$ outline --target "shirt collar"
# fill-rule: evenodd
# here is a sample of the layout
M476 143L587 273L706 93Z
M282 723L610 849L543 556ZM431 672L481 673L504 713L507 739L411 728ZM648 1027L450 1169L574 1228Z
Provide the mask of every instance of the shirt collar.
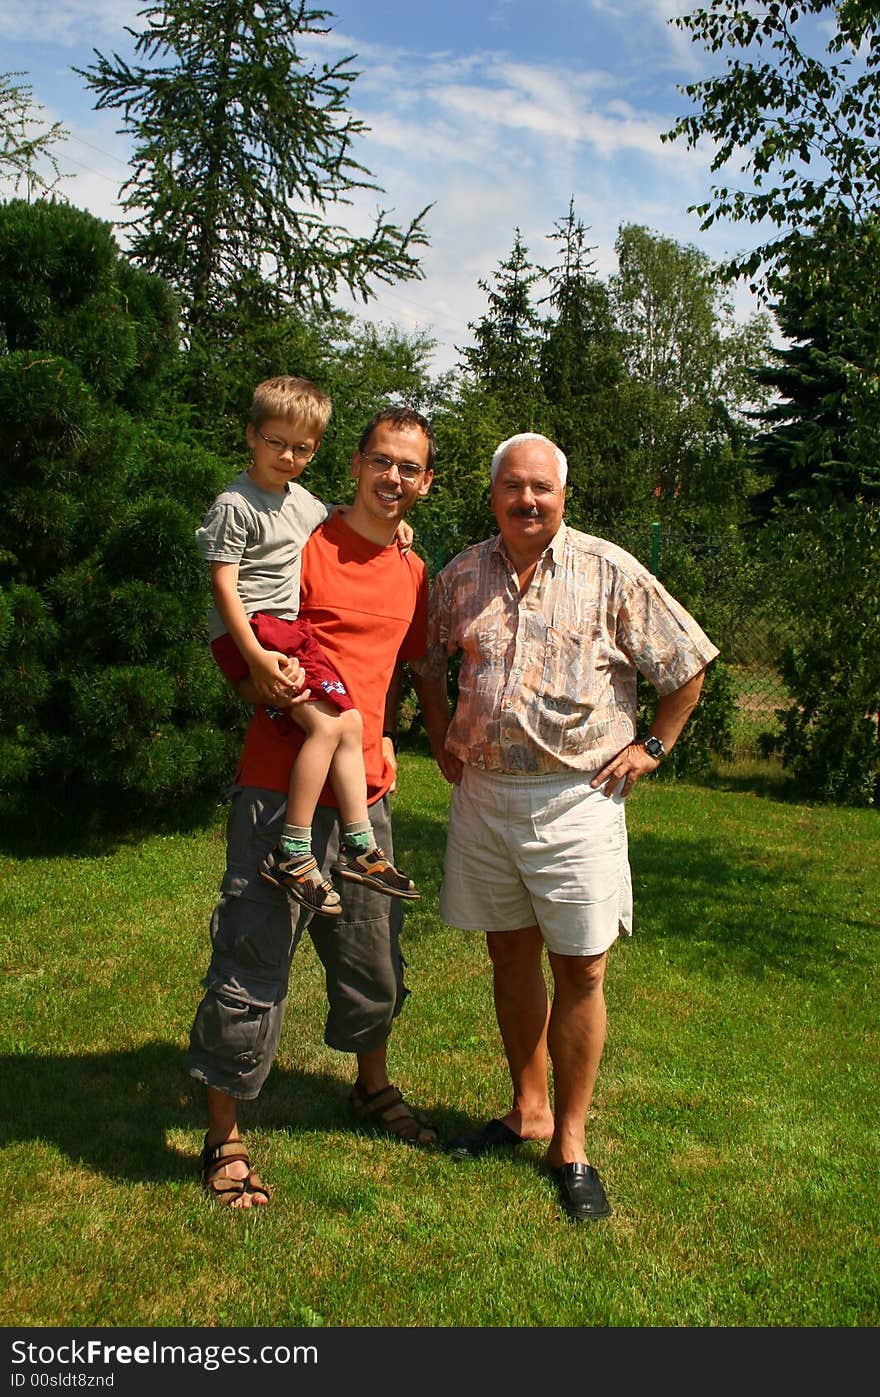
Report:
M567 533L567 526L563 520L555 536L551 539L542 556L546 557L548 553L552 555L553 561L558 564L562 561ZM492 542L492 551L500 555L510 565L510 560L506 551L500 532Z

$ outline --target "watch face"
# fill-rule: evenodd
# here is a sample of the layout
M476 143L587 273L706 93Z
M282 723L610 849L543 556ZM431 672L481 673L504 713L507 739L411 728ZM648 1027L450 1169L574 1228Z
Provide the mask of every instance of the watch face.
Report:
M649 755L658 760L662 759L665 755L665 749L662 742L654 736L650 736L644 740L644 746Z

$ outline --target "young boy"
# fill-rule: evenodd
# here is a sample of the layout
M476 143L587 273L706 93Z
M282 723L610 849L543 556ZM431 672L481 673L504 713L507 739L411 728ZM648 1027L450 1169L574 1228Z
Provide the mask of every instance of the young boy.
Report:
M293 689L287 674L291 655L302 665L310 700L286 711L306 735L292 768L283 837L261 865L261 877L285 890L297 902L326 917L341 915L340 897L329 881L322 880L311 846L311 820L325 782L329 780L339 806L343 842L334 872L390 896L413 900L420 896L414 885L377 847L367 811L361 719L340 677L315 640L308 622L298 618L301 550L309 534L328 517L329 509L295 482L318 450L332 410L331 399L309 380L286 376L265 380L255 388L246 434L252 465L216 498L196 536L200 554L210 562L214 605L208 621L212 652L223 673L234 682L249 676L261 700L282 720Z

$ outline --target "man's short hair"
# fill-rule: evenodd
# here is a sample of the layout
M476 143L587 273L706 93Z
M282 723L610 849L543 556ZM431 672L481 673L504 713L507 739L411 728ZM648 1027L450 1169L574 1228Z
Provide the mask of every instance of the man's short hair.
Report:
M299 427L319 441L323 438L332 412L331 398L313 382L301 377L283 375L268 379L258 384L254 391L249 416L250 423L256 430L271 418L279 418Z
M430 421L415 409L405 406L396 406L380 410L373 416L364 429L358 442L357 450L361 455L367 450L371 438L375 430L382 425L386 425L398 431L408 428L417 428L424 434L428 445L428 454L427 469L433 470L437 450L435 437Z
M561 485L565 485L567 477L568 466L566 456L557 445L544 435L532 432L527 432L514 435L501 443L496 449L491 459L490 472L490 482L494 483L503 458L509 449L521 443L529 441L537 441L551 446L555 454Z

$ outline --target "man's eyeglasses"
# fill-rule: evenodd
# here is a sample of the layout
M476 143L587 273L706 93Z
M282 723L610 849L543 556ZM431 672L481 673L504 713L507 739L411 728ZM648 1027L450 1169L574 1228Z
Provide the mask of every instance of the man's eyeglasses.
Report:
M309 460L314 454L315 448L310 445L302 444L292 445L279 438L266 436L257 430L257 435L264 441L269 448L279 455L289 451L296 460Z
M396 461L383 455L375 454L366 454L361 457L373 472L380 474L387 474L392 468L396 468L401 479L411 482L416 481L425 470L425 466L410 461Z

